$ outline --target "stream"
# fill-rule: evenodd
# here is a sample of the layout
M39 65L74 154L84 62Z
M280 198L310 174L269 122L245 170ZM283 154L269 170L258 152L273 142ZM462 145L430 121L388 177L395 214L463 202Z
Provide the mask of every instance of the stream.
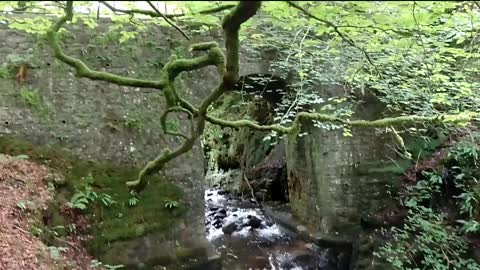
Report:
M274 222L263 214L260 208L250 199L237 198L220 188L207 188L205 192L205 219L208 241L223 259L223 270L255 270L259 269L278 270L337 270L328 259L328 250L320 250L315 244L302 241L296 234Z

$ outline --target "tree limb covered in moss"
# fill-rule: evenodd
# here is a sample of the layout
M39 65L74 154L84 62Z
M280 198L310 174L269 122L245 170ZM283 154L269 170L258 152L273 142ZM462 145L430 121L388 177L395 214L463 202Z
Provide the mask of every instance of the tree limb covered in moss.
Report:
M65 12L65 15L58 20L47 32L47 36L49 44L52 47L55 57L61 61L75 68L77 76L89 78L93 80L99 80L109 82L120 85L137 87L162 89L165 85L166 82L161 80L157 81L136 79L117 75L112 73L96 71L89 68L84 62L77 58L75 58L64 53L63 49L61 48L58 33L60 29L67 21L71 21L73 17L73 1L67 1Z
M195 129L193 121L193 114L188 110L182 107L178 106L173 106L164 111L160 118L162 128L165 134L183 138L186 139L190 138L186 135L182 133L173 131L170 131L167 125L167 118L169 113L172 112L182 112L186 114L187 114L190 124L191 136L193 136Z
M227 76L231 76L228 78L235 81L238 79L239 65L239 37L238 33L240 29L241 24L248 20L249 18L253 17L261 6L261 1L255 2L245 1L241 1L232 11L225 16L222 22L222 28L224 32L225 44L227 49L226 54L226 66Z
M452 123L467 122L480 116L478 113L468 114L446 115L424 116L412 115L408 116L390 117L371 121L363 120L348 120L326 114L303 112L298 113L293 121L291 126L287 127L278 124L270 125L260 125L250 120L242 120L230 121L218 118L207 116L207 120L213 124L225 127L237 128L246 127L257 130L264 131L275 131L284 134L292 133L299 130L302 122L306 120L314 120L322 122L327 122L359 127L382 127L397 126L412 123L422 122L439 123Z
M218 59L214 59L218 54L219 49L212 52L209 51L215 49L212 42L204 43L209 46L199 44L204 47L194 47L199 51L208 51L207 55L202 56L190 59L180 59L172 58L168 65L165 65L161 71L160 80L145 80L127 77L107 72L96 71L89 68L82 60L66 54L61 47L58 35L58 31L67 21L71 21L73 17L73 1L67 1L65 15L52 25L52 27L47 31L47 35L50 47L53 49L54 55L57 59L74 68L78 77L83 77L95 80L105 81L119 85L144 88L152 88L161 90L167 87L169 83L180 73L184 71L190 71L215 64Z
M227 60L216 43L203 43L192 46L191 50L210 50L208 55L216 63L218 72L223 78L219 86L202 101L198 109L187 102L179 102L182 100L175 91L171 92L176 96L180 106L184 106L189 105L186 109L191 111L197 117L196 122L196 128L192 134L181 146L177 147L174 151L166 150L154 160L148 163L141 171L137 179L133 181L127 182L127 186L133 189L137 192L141 192L146 187L147 183L146 176L161 170L166 163L189 151L193 146L195 142L204 132L207 116L207 111L210 105L222 95L231 86L232 78L237 78L239 69L238 54L239 42L238 35L241 24L256 14L261 5L261 2L241 2L224 18L223 25L226 39L225 43L227 56ZM183 62L177 60L166 66L176 75L176 70L184 69L177 66L182 66ZM173 84L174 75L169 82ZM238 55L228 57L231 53ZM171 87L172 91L175 88Z
M128 10L116 8L110 4L106 1L98 1L101 3L112 11L115 12L132 15L136 14L140 14L149 16L154 17L160 17L160 15L152 10L132 9ZM204 15L217 13L226 10L227 10L232 8L236 6L233 4L227 4L212 8L211 8L192 13L192 15L197 14L202 14ZM191 14L182 13L178 14L163 14L166 18L170 19L180 17L182 17L187 16Z

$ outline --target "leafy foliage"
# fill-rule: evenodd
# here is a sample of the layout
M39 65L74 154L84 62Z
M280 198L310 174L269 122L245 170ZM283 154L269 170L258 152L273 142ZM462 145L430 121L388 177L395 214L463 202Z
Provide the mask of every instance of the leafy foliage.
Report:
M85 179L86 183L84 186L83 190L78 190L71 198L68 204L69 208L74 208L82 210L86 210L91 203L98 203L104 207L108 207L117 202L112 197L105 193L97 194L94 190L89 184L93 182L93 178L90 173Z
M408 210L408 216L402 228L393 228L390 232L394 239L382 247L376 255L387 260L396 269L416 269L420 266L424 269L479 269L480 265L469 257L469 248L463 234L473 234L480 233L480 223L477 221L480 195L478 188L476 165L479 157L478 134L474 134L461 141L449 151L445 164L448 169L444 171L443 175L436 172L424 172L424 179L419 181L407 191L403 204ZM442 203L446 204L450 198L447 196L450 191L459 194L450 196L456 201L458 213L452 218L462 217L454 223L451 223L452 216L443 211ZM453 181L455 188L449 187L448 181Z
M179 202L174 200L169 199L165 199L164 202L164 207L170 209L175 208L179 206Z

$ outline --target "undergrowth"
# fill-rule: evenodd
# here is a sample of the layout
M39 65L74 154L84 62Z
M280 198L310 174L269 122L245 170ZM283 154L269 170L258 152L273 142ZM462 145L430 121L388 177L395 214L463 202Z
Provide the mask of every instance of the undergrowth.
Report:
M479 148L480 136L477 132L464 137L450 149L445 159L441 162L442 166L433 170L424 170L416 183L408 187L401 198L401 204L409 211L403 226L391 228L389 232L392 239L375 253L377 257L385 259L394 269L410 270L425 269L443 270L458 269L476 270L480 269L480 264L472 259L469 237L480 233L480 186L478 181L480 174L478 170L480 147Z

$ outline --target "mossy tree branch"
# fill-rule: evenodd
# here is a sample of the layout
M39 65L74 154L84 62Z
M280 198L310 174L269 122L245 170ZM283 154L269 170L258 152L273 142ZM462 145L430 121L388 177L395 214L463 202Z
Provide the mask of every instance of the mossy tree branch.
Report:
M238 80L239 64L239 42L238 35L241 24L256 14L262 2L250 2L242 1L226 15L222 23L225 37L226 58L216 42L209 42L196 44L191 47L190 51L205 51L206 55L190 59L178 59L173 55L161 71L159 80L155 81L134 79L105 72L93 71L79 59L66 55L61 48L57 34L61 27L73 17L73 1L67 1L65 16L61 17L51 28L48 32L50 44L53 49L55 57L76 69L78 76L110 82L118 85L151 88L163 90L166 98L167 108L161 117L162 127L165 133L185 139L183 143L174 150L168 149L148 164L140 171L137 179L126 184L137 192L143 191L147 184L146 176L156 172L164 167L166 163L191 150L198 138L203 134L206 121L225 127L239 128L244 127L266 131L275 131L285 134L293 133L300 130L302 121L311 120L336 123L349 126L372 127L391 127L411 123L422 122L443 123L467 122L478 116L478 113L453 115L431 116L419 116L415 115L381 119L372 121L358 120L351 121L330 115L304 112L299 113L289 127L278 125L261 125L249 120L230 121L213 117L207 115L207 111L210 105L216 100ZM213 65L217 67L218 73L223 79L219 86L203 100L198 108L194 106L179 95L174 86L175 79L181 72L196 70L200 68ZM167 131L165 121L170 112L179 112L187 114L191 122L191 136Z
M179 106L173 106L164 111L164 112L160 118L162 129L163 129L165 134L182 138L186 139L190 138L188 136L180 132L171 131L168 129L167 122L167 118L169 113L174 112L181 112L186 113L190 122L190 131L192 137L195 131L195 125L193 121L193 114L188 110Z
M107 72L95 71L91 69L81 60L65 54L60 45L58 34L59 29L68 21L71 21L73 17L73 1L67 1L65 12L65 15L58 20L47 32L47 37L50 45L53 50L54 56L61 61L75 68L77 76L89 78L93 80L99 80L109 82L120 85L145 88L152 88L161 89L165 86L166 82L161 80L157 81L137 79L121 76Z
M385 118L371 121L361 120L348 120L326 114L303 112L298 113L293 121L291 126L287 127L278 124L270 125L260 125L250 120L242 120L230 121L218 118L207 116L207 120L212 123L224 127L238 128L245 127L262 131L275 131L282 134L288 134L300 130L302 121L313 120L324 122L336 123L356 127L390 127L421 122L428 123L461 123L468 122L480 116L479 113L446 115L424 116L413 115Z
M166 65L169 74L168 78L171 92L178 104L191 112L197 117L196 122L196 128L189 138L184 141L184 143L173 151L166 150L154 160L150 162L144 167L135 181L127 182L127 186L133 189L137 192L141 192L145 188L147 184L146 176L162 169L164 165L168 162L189 151L193 146L196 140L203 134L207 118L207 111L210 105L232 86L232 84L238 76L239 64L238 58L239 40L238 35L241 24L253 16L262 4L258 2L240 2L237 7L230 12L224 19L223 26L226 41L225 42L227 58L226 59L217 44L212 42L199 44L192 46L191 51L202 50L208 49L209 52L208 57L216 64L219 75L223 77L222 81L219 86L202 101L198 109L179 96L174 89L173 82L179 71L184 71L192 65L185 65L185 60L176 60Z

